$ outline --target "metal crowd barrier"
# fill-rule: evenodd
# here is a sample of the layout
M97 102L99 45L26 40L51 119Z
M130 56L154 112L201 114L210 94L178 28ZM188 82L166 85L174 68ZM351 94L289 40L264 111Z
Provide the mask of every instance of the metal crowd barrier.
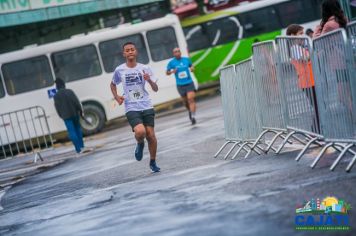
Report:
M259 103L256 84L256 81L252 59L248 59L235 65L236 77L239 82L238 93L238 98L237 103L241 110L242 117L242 122L239 122L241 126L240 129L243 143L232 158L235 159L242 150L242 147L248 147L248 150L245 156L246 159L251 151L259 153L264 151L263 145L264 146L267 144L261 139L257 139L262 130L261 121L261 113L258 104ZM256 139L258 141L255 145Z
M286 143L286 141L293 137L303 136L308 142L304 147L295 160L299 161L302 156L312 144L322 145L323 137L320 132L320 128L319 115L316 96L315 85L315 81L312 69L311 56L312 51L308 37L277 37L276 40L278 81L280 85L283 100L285 101L284 109L284 114L289 132L286 138L277 151L278 154Z
M278 138L290 143L292 142L286 138L287 131L286 126L286 118L284 112L284 106L285 106L281 92L280 86L277 76L276 63L277 65L275 47L274 41L265 41L267 42L258 43L253 45L253 60L256 82L256 91L258 95L258 102L260 113L260 118L263 130L252 146L252 151L260 143L262 138L265 138L267 134L271 133L274 135L264 152L271 150L273 150L276 154L278 150L273 146ZM302 140L297 137L292 137L295 139L305 144ZM251 153L250 151L247 155Z
M317 97L320 115L321 131L327 143L316 158L310 167L314 168L323 155L326 150L331 147L341 152L333 164L330 169L333 170L347 151L355 156L355 152L351 148L356 144L356 125L354 121L355 111L353 111L354 103L356 102L354 98L356 94L352 94L351 85L356 78L351 73L351 62L352 56L347 39L346 32L342 29L339 30L333 31L318 38L313 41L314 56L313 61L313 65L314 73L318 79L316 81ZM351 163L347 168L347 172L351 169L353 164Z
M49 148L53 146L53 140L48 123L45 111L42 107L36 106L3 114L0 114L0 143L1 147L0 158L6 158L14 156L21 153L35 153L35 163L39 157L39 159L43 160L40 154L41 150Z
M239 143L238 131L237 124L238 124L237 119L237 109L236 102L237 97L235 81L235 65L230 65L230 66L222 68L220 72L220 80L221 94L223 110L224 121L225 133L225 139L226 141L214 156L217 157L227 145L231 143L235 146Z
M352 65L350 69L351 71L351 75L355 75L356 73L356 21L355 21L348 24L347 29L348 35L350 40L349 41L349 47L351 48L352 52L351 59L351 63ZM353 111L354 125L356 122L356 80L354 77L351 81L351 86L353 97ZM355 163L356 161L356 154L349 165L348 170L349 171Z
M351 50L352 51L350 56L351 58L351 63L349 63L353 66L350 66L351 74L351 75L355 75L356 73L356 21L349 24L348 24L347 28L349 47ZM356 94L356 81L355 79L351 79L351 86L352 94ZM353 105L353 109L355 115L356 109L356 102L354 102ZM356 122L356 116L354 115L354 122Z
M351 65L349 68L351 71L351 75L356 75L356 21L355 21L348 24L347 28L349 47L351 50L351 56L350 54L351 61ZM353 114L354 126L356 123L356 79L352 77L351 82L351 91L353 98ZM347 171L350 171L353 165L355 164L356 160L356 155L355 155L347 168Z
M246 153L245 158L253 151L259 154L271 150L278 154L288 142L297 141L305 145L295 160L299 160L312 144L323 148L310 166L314 168L327 150L332 147L340 153L329 169L333 170L347 153L353 156L345 171L350 171L356 161L356 49L356 21L348 25L346 31L342 29L331 32L313 40L312 48L307 37L277 37L275 41L264 42L253 45L253 59L244 61L233 66L224 67L221 71L221 82L226 138L227 142L221 147L215 157L223 150L229 142L235 143L225 156L225 160L236 146L240 147L232 158L233 160L243 149ZM283 140L277 149L273 146L278 138ZM266 137L270 138L270 143L265 142ZM270 132L273 136L269 137Z
M255 105L256 98L255 94L245 94L244 87L246 86L250 87L251 84L244 83L244 80L252 80L251 75L253 75L252 70L252 63L250 59L235 66L233 65L222 68L220 72L221 77L220 82L222 97L222 101L224 116L225 138L226 141L214 156L216 158L228 144L232 143L233 144L224 157L226 160L238 145L238 150L232 158L233 159L243 150L247 152L249 151L249 145L254 132L257 128L257 120L253 120L255 118L248 113L253 112L257 112ZM258 150L254 150L257 154L261 154ZM251 100L247 99L251 98ZM250 105L250 107L246 106Z

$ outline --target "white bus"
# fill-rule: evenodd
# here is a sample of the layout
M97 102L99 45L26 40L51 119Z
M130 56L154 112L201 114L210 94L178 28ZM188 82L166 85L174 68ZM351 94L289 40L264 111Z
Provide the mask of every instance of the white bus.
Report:
M183 56L188 56L186 41L178 18L174 15L169 15L165 17L132 25L121 26L117 28L105 29L89 33L88 35L79 35L66 40L29 48L25 48L21 50L0 55L0 114L35 106L39 106L45 109L50 129L53 134L65 130L64 122L56 114L53 100L49 95L54 88L54 79L60 78L66 81L66 86L74 91L82 103L85 115L92 125L81 122L85 134L91 134L100 131L103 127L105 122L124 115L124 107L119 105L114 101L109 86L115 67L124 62L122 54L122 45L128 41L134 42L139 52L138 62L150 65L158 79L159 93L150 93L154 106L180 97L176 90L175 79L165 76L166 66L172 55L172 49L177 46L181 48ZM8 143L5 136L4 124L0 122L0 134L2 138L2 144ZM14 142L15 138L11 136L9 142Z

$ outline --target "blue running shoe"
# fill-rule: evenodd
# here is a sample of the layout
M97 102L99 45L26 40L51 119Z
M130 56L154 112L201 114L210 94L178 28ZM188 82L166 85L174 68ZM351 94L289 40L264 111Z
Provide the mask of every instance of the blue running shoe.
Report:
M150 163L150 167L152 172L160 172L160 168L157 166L155 161L154 160L152 161L151 159Z
M135 157L137 161L141 161L143 157L144 142L140 143L137 143L135 151Z

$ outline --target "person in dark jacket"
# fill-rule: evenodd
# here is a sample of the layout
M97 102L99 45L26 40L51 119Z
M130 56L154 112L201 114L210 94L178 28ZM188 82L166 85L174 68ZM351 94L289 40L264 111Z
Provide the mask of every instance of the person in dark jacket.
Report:
M63 119L69 135L69 137L75 147L76 153L81 153L84 149L83 136L80 124L79 122L80 118L83 114L82 106L78 98L72 90L65 88L65 83L62 79L58 78L55 81L57 92L54 98L54 102L56 110L59 116Z

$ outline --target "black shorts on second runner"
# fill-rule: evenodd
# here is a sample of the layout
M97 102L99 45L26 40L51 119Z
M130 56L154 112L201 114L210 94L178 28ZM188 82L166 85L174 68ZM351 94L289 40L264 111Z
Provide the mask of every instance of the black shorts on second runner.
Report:
M179 93L181 97L184 97L188 94L186 93L193 91L193 92L197 91L195 89L194 83L193 82L185 85L177 85L178 93Z
M139 124L143 124L145 126L149 126L154 127L154 119L155 113L154 109L146 109L148 110L138 111L130 111L126 113L126 116L129 123L132 128L133 130L135 126Z

